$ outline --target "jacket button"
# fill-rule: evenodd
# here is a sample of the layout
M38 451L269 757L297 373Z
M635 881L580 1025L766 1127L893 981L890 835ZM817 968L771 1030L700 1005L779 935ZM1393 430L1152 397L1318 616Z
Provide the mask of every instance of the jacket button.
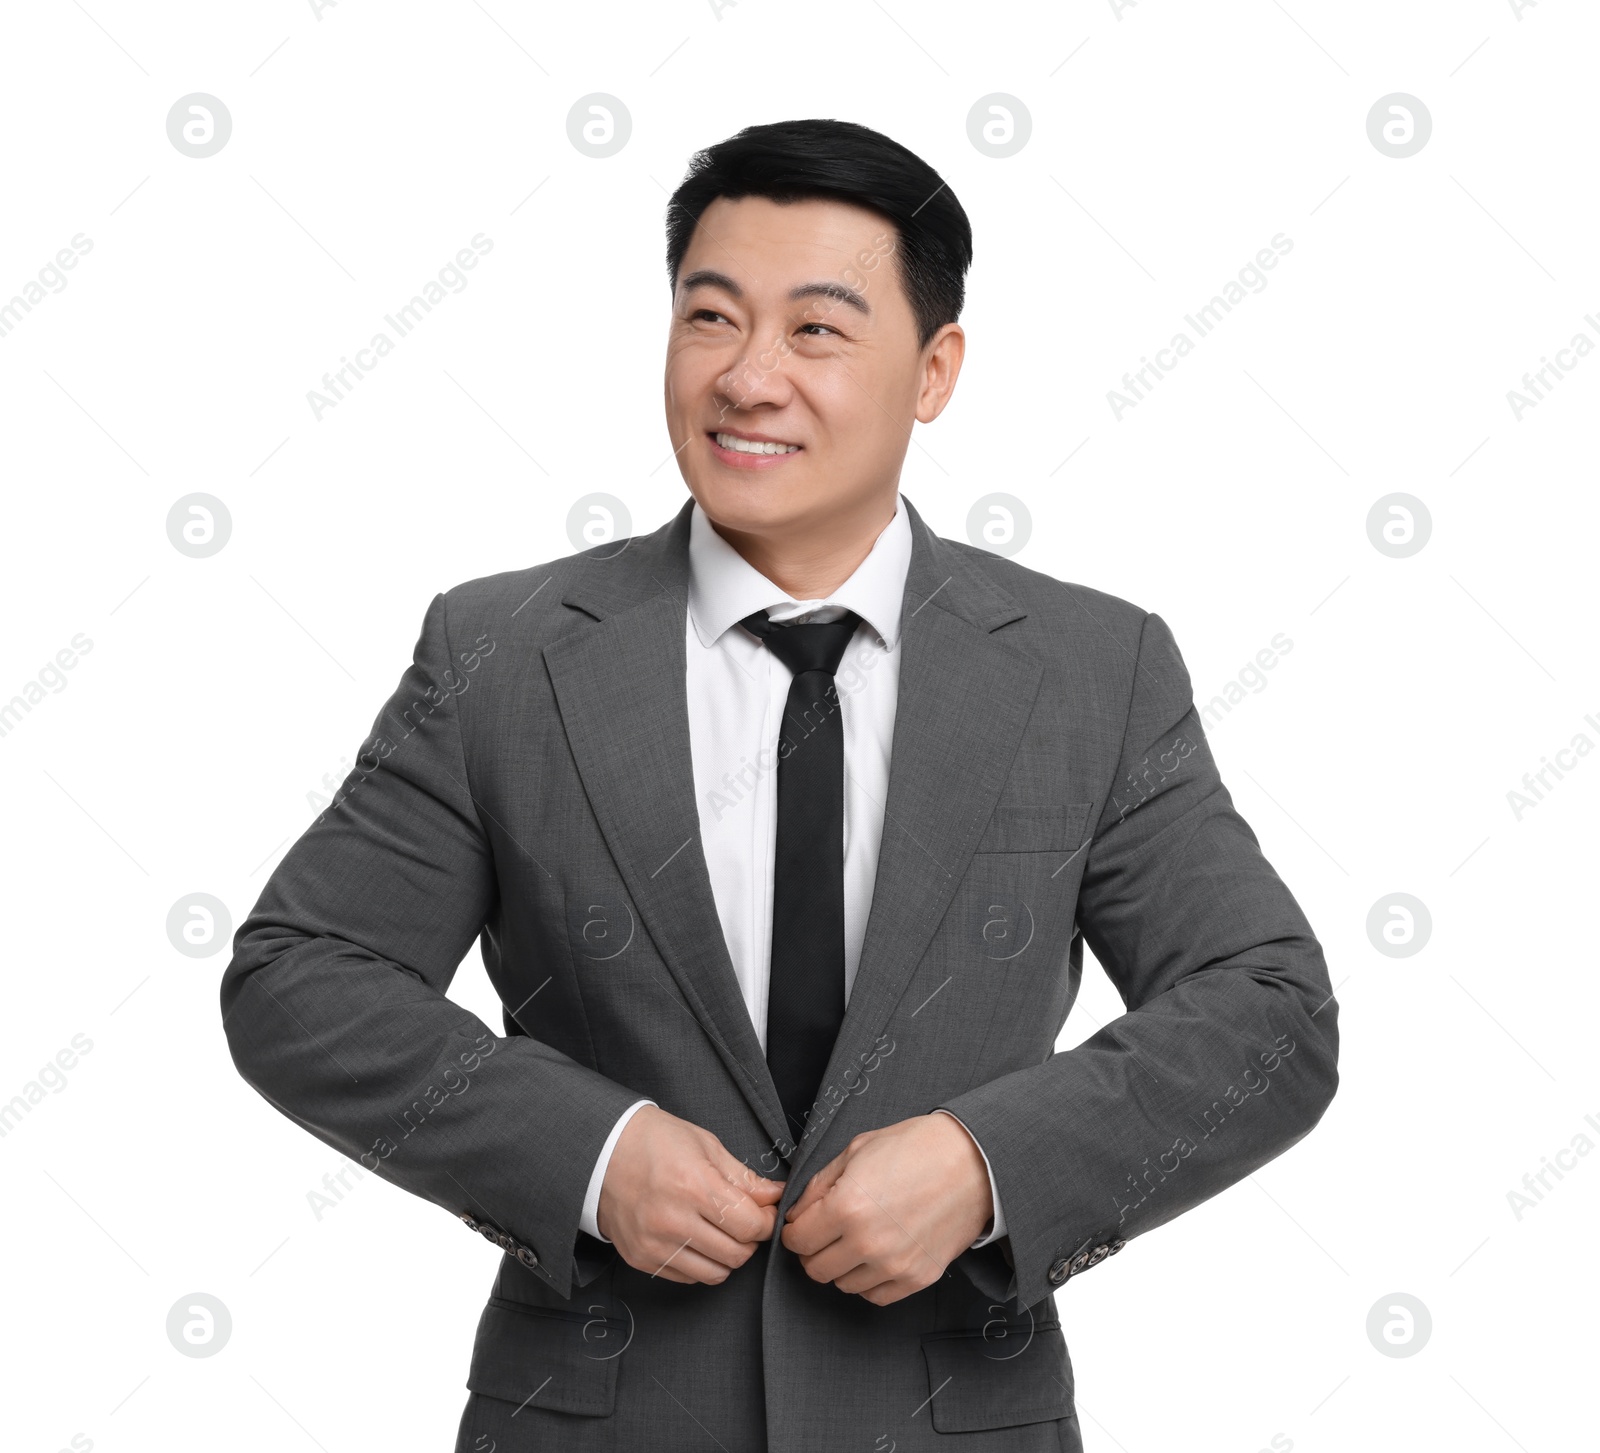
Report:
M1108 1246L1103 1244L1093 1249L1089 1255L1086 1265L1091 1266L1096 1265L1110 1254Z
M1126 1244L1125 1240L1121 1239L1117 1239L1110 1243L1108 1250L1108 1254L1115 1254L1121 1250Z
M1059 1286L1067 1280L1071 1273L1069 1264L1066 1259L1060 1259L1051 1266L1047 1274L1047 1278L1052 1285Z
M517 1261L523 1266L529 1269L535 1269L538 1265L538 1258L531 1248L519 1245L515 1253Z
M1080 1251L1071 1258L1070 1271L1073 1275L1080 1272L1089 1264L1089 1253L1085 1251Z
M469 1230L475 1231L478 1230L478 1223L473 1215L469 1212L461 1212L459 1217Z

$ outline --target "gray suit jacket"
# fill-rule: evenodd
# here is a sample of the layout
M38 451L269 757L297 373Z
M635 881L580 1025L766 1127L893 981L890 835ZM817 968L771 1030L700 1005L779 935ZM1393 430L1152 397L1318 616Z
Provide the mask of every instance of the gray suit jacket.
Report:
M1296 1142L1316 1124L1337 1087L1337 1012L1319 943L1219 780L1172 636L1159 616L932 533L914 508L898 703L880 863L859 969L810 1133L794 1148L728 956L699 839L684 694L688 503L656 532L526 570L470 581L434 598L408 668L334 803L289 850L238 932L220 996L236 1067L269 1102L316 1136L505 1248L472 1354L459 1450L919 1450L949 1443L980 1450L1080 1450L1072 1371L1052 1292L1142 1234L1233 1184ZM854 1134L947 1106L970 1128L992 1163L1009 1235L960 1256L932 1287L884 1308L812 1281L777 1238L719 1286L681 1285L638 1271L578 1226L586 1183L613 1122L640 1095L713 1132L741 1160L788 1183L780 1214ZM1129 1011L1067 1053L1053 1048L1078 989L1086 940ZM505 1010L502 1033L445 997L475 937Z

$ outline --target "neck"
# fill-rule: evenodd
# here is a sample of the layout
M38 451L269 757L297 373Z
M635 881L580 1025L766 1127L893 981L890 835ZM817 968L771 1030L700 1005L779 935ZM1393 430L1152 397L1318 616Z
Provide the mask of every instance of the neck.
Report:
M738 531L712 521L713 528L755 569L797 600L825 599L854 574L894 515L897 507L897 491L886 500L876 497L850 512L835 513L811 526L794 526L778 534L756 534Z

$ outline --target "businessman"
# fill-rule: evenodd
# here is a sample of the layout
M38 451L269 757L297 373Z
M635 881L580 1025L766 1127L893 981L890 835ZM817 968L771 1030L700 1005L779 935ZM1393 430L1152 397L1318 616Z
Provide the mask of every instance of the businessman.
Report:
M1053 1293L1281 1153L1316 1125L1337 1087L1337 1010L1319 943L1219 780L1172 633L1159 615L934 534L897 486L910 434L949 404L964 360L960 316L972 234L960 203L927 163L884 136L848 122L811 120L752 127L696 156L668 211L667 431L690 498L655 532L442 592L428 607L412 663L380 714L338 798L286 855L238 933L220 999L237 1068L282 1113L386 1179L445 1208L505 1251L473 1346L457 1450L471 1450L1081 1450L1072 1369ZM1078 991L1085 942L1113 981L1127 1011L1066 1053L1053 1048ZM475 938L504 1011L496 1031L445 996ZM997 438L1050 421L995 420Z

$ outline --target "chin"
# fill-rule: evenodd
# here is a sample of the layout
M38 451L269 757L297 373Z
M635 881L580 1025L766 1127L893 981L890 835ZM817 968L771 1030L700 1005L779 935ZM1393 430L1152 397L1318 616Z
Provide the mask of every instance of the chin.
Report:
M755 478L748 480L694 480L689 489L712 522L745 533L761 533L786 525L805 513L810 493L802 480L770 481Z

